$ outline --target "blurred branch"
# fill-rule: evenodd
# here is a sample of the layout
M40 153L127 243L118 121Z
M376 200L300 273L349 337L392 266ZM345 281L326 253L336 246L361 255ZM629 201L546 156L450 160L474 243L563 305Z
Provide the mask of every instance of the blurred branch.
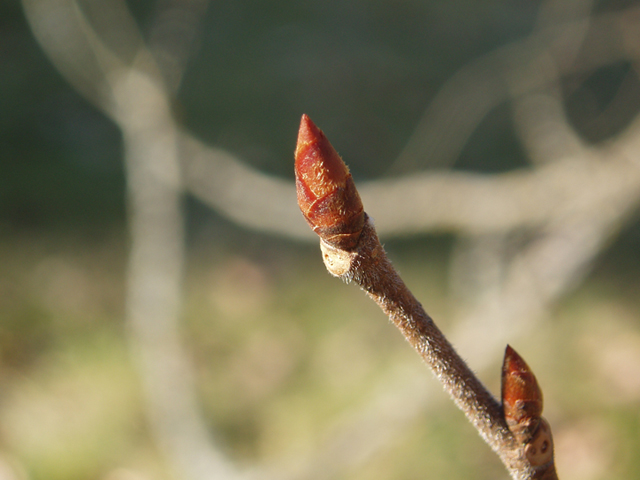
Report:
M382 236L390 237L435 230L472 233L507 231L545 223L556 209L558 202L578 192L567 192L564 182L569 170L582 175L574 163L554 168L497 175L488 175L454 172L429 172L398 179L388 179L364 183L360 190L375 219L377 228ZM548 46L556 48L551 53L554 58L565 58L563 43L543 40L547 38L565 38L572 29L583 32L584 22L573 22L539 34L532 39L509 46L474 62L454 77L434 101L429 124L439 126L435 130L418 127L415 137L434 136L449 145L460 145L473 129L488 110L511 95L521 95L553 83L563 72L530 66L529 60ZM261 173L241 162L233 154L206 145L184 132L178 131L184 153L186 186L205 203L241 225L299 239L312 239L290 199L294 198L293 186L287 182ZM35 34L56 65L71 83L109 115L110 101L104 98L104 77L94 58L111 57L121 63L126 63L103 47L99 53L94 39L96 35L80 15L65 14L65 30L43 19L62 15L44 11L39 14L32 8L31 20ZM557 62L564 72L591 68L629 57L625 50L610 40L603 43L597 51L572 65ZM620 36L618 24L633 22L638 9L631 9L621 13L604 15L593 20L592 27L597 37ZM398 203L408 198L414 205L430 205L418 213L400 207ZM487 102L480 116L469 115L468 109L479 101ZM638 169L629 163L620 176L638 177ZM413 157L438 157L436 148L427 153L414 152ZM254 197L241 199L239 191L254 191ZM600 182L598 167L589 183ZM41 7L49 2L25 2ZM585 187L580 196L586 197L590 188ZM509 77L510 88L500 79ZM271 198L268 206L260 198ZM500 98L486 93L495 90ZM40 24L34 25L34 18L40 19ZM445 112L452 117L440 118ZM471 122L465 131L464 122ZM65 40L59 38L64 30ZM64 43L70 41L71 49Z
M200 416L191 365L181 344L178 323L181 315L182 299L181 287L184 258L183 223L180 203L181 193L177 141L165 97L152 80L133 71L123 73L114 86L114 96L119 102L119 124L123 131L127 177L131 247L128 273L127 312L132 350L138 363L145 388L151 424L157 438L180 477L193 479L236 478L233 468L212 443L204 419Z
M533 164L541 166L534 171L541 172L548 163L573 163L572 172L555 177L556 186L577 187L566 198L554 197L562 206L557 210L551 209L546 212L546 219L538 225L528 225L525 230L507 229L493 233L466 234L459 238L458 247L454 249L452 278L454 285L462 285L457 277L477 271L483 272L481 280L461 289L457 296L466 299L466 308L460 311L461 319L457 327L464 350L475 357L474 350L482 349L487 354L496 341L506 342L508 338L529 331L550 305L584 277L591 262L637 207L640 196L639 188L635 181L618 196L616 190L627 174L636 175L638 165L625 153L619 153L616 148L629 149L622 135L610 145L598 148L587 146L570 125L564 110L559 84L561 71L552 55L541 51L540 58L546 58L547 72L557 72L546 87L535 89L514 98L514 117L518 134ZM545 3L537 29L575 17L585 27L566 30L560 44L568 46L564 57L569 65L575 65L578 53L587 38L588 12L592 2L583 0L567 2L553 0ZM595 28L608 30L614 16L598 17ZM603 172L620 167L617 178L602 176L591 169L594 165ZM489 253L493 269L484 264L479 270L476 262ZM546 194L554 190L540 181L541 193ZM581 179L592 175L593 184L581 185ZM514 90L522 90L521 81L511 85ZM491 340L485 332L485 325L491 325ZM489 276L485 273L497 269L500 273ZM592 194L594 202L587 207ZM526 73L537 69L525 68ZM635 130L632 123L627 130ZM484 342L477 341L483 334ZM617 20L627 17L623 13Z
M184 179L191 193L213 209L221 213L240 225L282 236L303 240L313 240L313 234L309 230L295 205L295 188L292 182L264 174L241 162L227 151L206 145L183 131L181 143L183 154ZM263 201L268 198L268 202Z
M144 49L135 25L124 4L116 0L83 6L100 8L90 20L97 20L98 33L77 2L61 0L44 1L24 0L24 7L34 33L59 69L76 88L108 115L122 130L127 178L129 224L131 243L127 279L126 314L132 351L144 383L150 424L157 440L179 477L197 480L213 478L229 479L238 477L234 468L212 442L198 407L191 365L181 344L178 325L182 306L181 286L184 258L183 222L181 208L182 184L178 152L178 133L170 109L169 95L152 56Z
M498 49L471 62L458 71L441 89L429 105L401 153L389 168L390 172L396 173L414 169L425 162L430 166L448 166L457 158L470 136L485 116L494 108L513 97L549 86L565 75L591 71L605 65L628 59L631 45L625 46L617 41L621 36L620 22L630 23L637 29L640 23L638 16L640 8L635 7L620 12L580 18L564 22L541 21L538 28L531 36ZM591 40L586 49L583 43L588 32ZM584 53L580 56L580 45Z
M586 71L630 57L629 43L612 41L639 24L639 8L625 11L553 26L524 41L506 47L475 61L452 78L432 103L405 150L407 158L454 158L482 118L496 105L512 97L523 99L518 104L519 118L535 114L547 131L559 137L549 142L540 142L533 136L528 141L535 163L547 163L562 160L564 164L497 175L487 175L448 171L415 173L409 176L362 183L359 189L375 220L377 229L383 237L402 236L429 231L450 231L468 234L506 232L543 225L556 214L557 208L570 208L566 199L582 198L582 208L592 208L600 202L600 195L618 195L616 184L638 181L640 167L621 158L608 158L606 166L595 160L582 165L588 148L578 139L566 120L562 108L545 90L565 74ZM293 196L293 186L246 167L231 155L188 138L190 154L185 157L187 186L198 198L240 224L296 238L311 239L290 200ZM246 188L258 198L274 198L272 208L279 213L274 216L263 203L249 199L250 208L239 208L237 202L248 202L233 194ZM576 53L590 24L589 47L583 55ZM226 189L217 178L217 166L225 170ZM548 104L532 101L528 93L541 94ZM419 211L403 208L405 204L430 206ZM620 177L614 178L606 172L611 165ZM625 193L635 197L635 182ZM562 147L562 154L548 149ZM601 193L591 197L594 189ZM530 130L525 139L535 134ZM621 35L621 24L626 25Z
M157 2L155 14L149 30L148 48L153 55L159 68L162 73L169 91L175 93L179 88L188 61L195 51L194 46L197 42L197 38L202 30L201 26L209 0L162 0Z
M570 215L616 198L625 197L632 203L637 194L640 169L637 163L619 155L608 155L606 164L593 158L569 158L532 170L522 170L496 175L486 175L457 172L446 172L414 174L409 178L364 185L362 189L362 198L370 207L377 225L381 224L386 235L397 235L426 231L447 231L471 233L505 232L542 225L559 215ZM411 209L396 212L394 217L384 215L397 201L399 194L408 205L425 205L428 212L423 216Z

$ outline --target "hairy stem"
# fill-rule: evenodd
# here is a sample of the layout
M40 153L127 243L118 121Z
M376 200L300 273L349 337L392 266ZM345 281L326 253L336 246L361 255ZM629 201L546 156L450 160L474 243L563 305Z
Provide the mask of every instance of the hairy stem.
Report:
M552 475L546 467L543 472L528 463L523 447L514 437L505 421L501 404L492 396L450 344L446 338L407 287L392 265L379 241L371 221L367 216L358 245L351 251L334 247L321 240L324 262L329 272L347 282L355 282L379 305L435 374L445 390L506 466L513 478L519 480L545 478L549 480L557 477L554 468Z
M502 419L502 409L499 403L486 389L454 349L402 280L387 257L370 220L367 218L358 247L352 252L340 250L322 242L323 258L329 272L348 282L352 281L359 285L382 309L432 370L456 404L467 416L483 437L492 447L502 445L510 435L508 427Z

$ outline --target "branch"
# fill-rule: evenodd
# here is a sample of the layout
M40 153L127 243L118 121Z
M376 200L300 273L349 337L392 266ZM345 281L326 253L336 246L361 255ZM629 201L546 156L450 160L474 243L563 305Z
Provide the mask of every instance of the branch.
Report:
M403 149L388 170L394 173L401 173L412 170L428 161L430 166L446 166L455 161L470 137L485 116L502 102L546 87L565 75L588 72L621 60L628 60L635 42L626 42L618 40L625 33L620 25L625 24L630 31L638 31L638 7L632 7L618 12L580 18L579 14L571 21L554 22L536 30L532 35L499 48L466 64L450 78L431 101ZM589 48L584 48L578 58L576 44L582 44L587 26L593 39Z
M240 474L212 438L199 409L192 366L181 342L179 328L183 297L181 285L184 266L183 216L181 208L183 189L180 167L178 130L170 108L170 97L152 55L144 46L134 21L123 2L114 0L100 6L119 21L111 23L96 14L100 28L96 29L75 0L23 0L24 8L35 34L58 68L74 87L114 120L122 131L127 188L128 223L131 240L127 274L126 317L131 352L143 382L147 413L154 437L166 455L172 468L179 477L194 480L214 478L237 479ZM64 29L50 20L62 17ZM109 43L108 38L114 38L114 29L120 42Z
M127 274L126 315L131 350L143 381L146 404L151 428L159 445L164 451L178 477L193 480L238 478L239 474L232 463L221 451L207 429L198 404L193 369L188 354L181 342L179 327L183 298L181 286L184 266L184 232L181 199L182 188L175 131L164 96L153 80L134 71L112 72L119 124L123 132L128 201L128 220L131 242Z
M406 286L387 258L370 219L365 212L354 183L346 166L323 134L307 116L303 114L295 156L296 184L300 209L312 229L320 236L324 262L330 273L348 282L354 281L379 305L432 370L446 391L506 466L514 479L556 479L550 428L541 416L542 408L541 392L534 377L524 362L511 348L507 349L503 374L503 408L486 389L458 354Z

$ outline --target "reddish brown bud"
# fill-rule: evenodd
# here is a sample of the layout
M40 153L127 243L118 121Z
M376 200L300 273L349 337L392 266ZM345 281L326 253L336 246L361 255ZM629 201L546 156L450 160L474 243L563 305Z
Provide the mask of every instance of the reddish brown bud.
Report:
M542 392L533 373L527 364L513 348L507 346L504 359L502 375L502 399L504 415L508 426L515 435L526 441L534 432L539 422L543 406Z
M329 245L346 250L353 249L357 244L364 225L365 216L362 203L350 173L347 167L321 130L306 115L302 115L295 154L295 169L298 204L305 218L314 231Z

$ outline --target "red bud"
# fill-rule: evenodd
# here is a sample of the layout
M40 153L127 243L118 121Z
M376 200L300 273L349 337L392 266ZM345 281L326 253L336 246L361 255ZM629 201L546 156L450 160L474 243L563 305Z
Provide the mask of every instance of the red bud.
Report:
M508 425L514 433L519 432L525 429L531 433L531 429L535 429L541 416L543 405L542 393L534 374L526 363L513 348L507 346L504 359L502 378L502 399L505 418Z
M302 115L295 154L295 168L298 203L305 218L314 231L327 243L337 248L349 250L357 245L364 223L364 213L363 206L350 173L347 167L321 130L306 115Z

